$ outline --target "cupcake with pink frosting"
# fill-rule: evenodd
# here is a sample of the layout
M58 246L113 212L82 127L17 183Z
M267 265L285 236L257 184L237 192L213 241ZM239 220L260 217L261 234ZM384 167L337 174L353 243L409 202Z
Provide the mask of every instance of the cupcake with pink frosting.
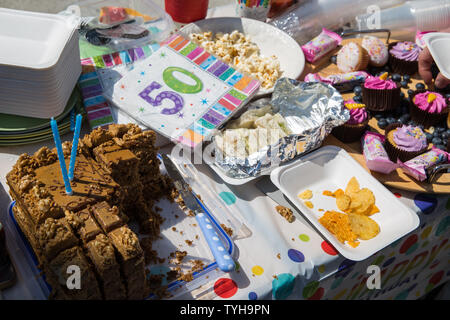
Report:
M389 74L385 73L379 77L375 77L371 76L367 78L362 88L363 103L365 104L368 110L375 111L384 111L393 110L400 105L400 96L401 88L397 83L390 79L388 79L388 75Z
M430 91L418 90L412 95L410 109L411 119L418 124L422 124L426 128L437 125L442 122L447 118L449 111L449 101L444 96L439 93Z
M345 143L349 143L359 141L362 136L368 127L369 117L364 104L357 103L352 100L348 100L344 102L345 108L349 110L350 117L348 121L342 125L334 128L332 132L333 135L340 140Z
M427 151L428 145L425 134L421 128L415 126L405 125L399 123L395 123L388 126L385 130L385 148L391 161L396 162L399 160L405 162Z
M389 45L389 63L391 68L395 73L412 75L418 72L418 62L419 56L422 50L416 43L408 41L403 41L401 42L394 42Z

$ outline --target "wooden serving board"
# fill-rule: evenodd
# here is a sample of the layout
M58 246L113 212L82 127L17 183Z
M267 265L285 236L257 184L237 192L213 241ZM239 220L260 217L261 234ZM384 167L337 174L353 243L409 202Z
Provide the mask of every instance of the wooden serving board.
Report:
M425 182L421 182L407 175L400 169L388 174L384 174L371 171L367 168L364 157L362 154L361 146L359 142L348 144L347 145L331 135L324 141L324 145L335 145L344 149L369 172L382 183L387 186L415 192L438 193L450 193L450 173L445 173L441 175L431 184ZM306 64L304 75L310 72L318 73L323 76L342 73L336 65L322 60L322 62L316 65ZM407 97L407 89L415 90L415 85L422 80L418 75L413 75L409 84L409 88L401 88ZM374 131L384 134L384 130L380 129L375 118L369 120L369 127ZM342 45L351 42L361 43L362 38L352 38L342 40ZM350 99L355 95L351 92L342 94L344 100ZM450 116L449 114L448 126L450 129ZM332 54L326 58L328 62ZM398 40L392 40L389 42L394 42Z

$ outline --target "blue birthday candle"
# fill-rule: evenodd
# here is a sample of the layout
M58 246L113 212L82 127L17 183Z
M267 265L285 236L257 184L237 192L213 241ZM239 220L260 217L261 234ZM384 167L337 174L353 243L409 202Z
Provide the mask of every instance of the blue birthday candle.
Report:
M53 134L55 144L57 151L58 158L60 163L62 174L64 181L66 192L68 195L72 195L73 192L69 181L66 167L65 162L64 155L60 138L57 125L57 122L52 118L50 122L51 127Z
M80 133L82 121L82 116L83 115L79 114L76 117L76 121L74 134L71 153L70 160L69 171L68 176L70 181L72 181L74 176L74 172L76 160L77 150Z

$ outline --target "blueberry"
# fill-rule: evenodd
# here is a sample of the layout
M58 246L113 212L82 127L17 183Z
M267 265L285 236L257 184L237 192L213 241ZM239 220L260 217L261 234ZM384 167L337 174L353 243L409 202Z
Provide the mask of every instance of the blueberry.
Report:
M402 92L400 92L400 97L403 99L405 96L406 95Z
M388 124L392 124L397 122L397 120L393 117L388 117L386 120Z
M419 90L424 90L425 89L425 85L422 83L417 83L416 85L416 89Z
M401 80L401 75L399 74L393 74L392 76L392 80L396 82L400 82Z
M433 135L435 137L440 137L441 134L436 130L434 130Z
M450 137L450 129L446 129L448 130L446 131L449 137Z
M441 137L444 141L448 140L450 136L448 132L446 131L442 133L441 132Z
M378 127L381 129L385 129L388 125L387 121L385 119L381 119L383 120L378 121Z
M414 92L412 89L408 89L407 94L408 92L408 96L412 96Z
M361 86L355 86L353 90L354 94L358 96L361 95L362 91L362 90Z
M383 70L387 72L390 72L391 70L390 66L388 65L387 65L383 67Z
M440 127L435 127L435 131L439 132L440 133L444 132L445 130L446 132L446 128L442 127L438 126Z
M424 130L424 125L420 124L416 126L422 130Z
M431 142L432 142L432 144L436 146L436 145L443 144L443 143L442 139L438 138L439 137L434 137Z
M401 87L406 88L408 88L408 82L407 82L403 80L400 82Z
M450 93L446 93L448 94L445 94L445 98L448 99L450 99Z
M408 125L412 126L416 126L416 123L412 120L411 119L408 123Z
M403 75L403 80L409 83L411 78L410 79L410 75Z
M379 114L375 114L374 117L378 120L382 119L383 118L383 114L377 113Z
M336 64L337 62L337 56L335 55L333 56L331 56L330 61L331 63Z
M408 123L409 119L410 121L410 116L409 114L405 114L403 115L399 118L400 122L404 124Z
M428 143L430 143L432 140L434 136L431 134L427 132L425 132L425 135Z
M441 144L437 145L435 145L435 147L441 150L446 151L446 149L447 149L445 145Z
M402 105L401 108L401 113L404 114L409 114L409 109L408 105Z
M362 103L362 97L358 95L356 96L354 96L353 99L356 103Z

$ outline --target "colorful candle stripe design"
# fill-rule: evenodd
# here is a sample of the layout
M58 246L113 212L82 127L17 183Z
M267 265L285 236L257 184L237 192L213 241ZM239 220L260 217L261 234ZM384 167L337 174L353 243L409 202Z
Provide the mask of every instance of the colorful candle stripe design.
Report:
M141 60L146 58L159 49L160 45L155 43L142 47L116 52L110 54L87 58L81 60L82 68L82 73L78 81L82 96L89 124L91 128L102 127L106 128L108 125L114 123L114 119L109 102L105 100L102 94L103 90L96 70L104 68L108 68Z
M259 89L260 82L241 73L215 57L193 42L188 40L181 35L175 34L162 44L183 56L190 61L231 87L217 102L211 105L211 107L184 132L177 138L178 142L193 148L211 134L212 130L217 128L222 124L253 95Z

